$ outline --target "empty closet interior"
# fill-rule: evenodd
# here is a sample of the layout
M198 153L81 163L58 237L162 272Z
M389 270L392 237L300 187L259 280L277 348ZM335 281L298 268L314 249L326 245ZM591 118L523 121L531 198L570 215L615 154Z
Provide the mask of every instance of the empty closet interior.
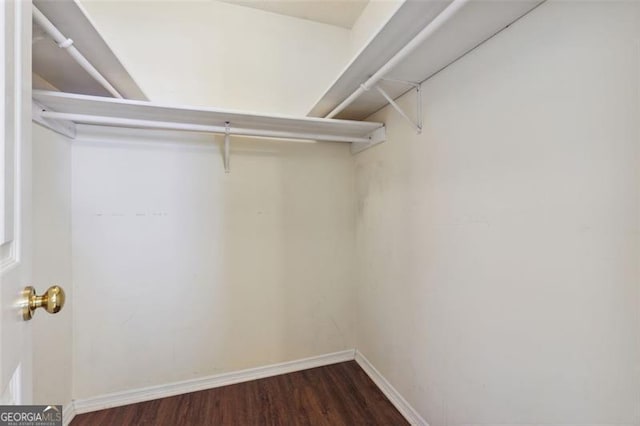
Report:
M215 386L219 383L355 359L410 423L433 426L516 424L640 424L640 268L640 127L640 3L620 1L488 1L478 0L333 2L334 13L313 12L330 2L309 2L302 16L261 3L234 1L34 1L32 106L34 282L64 284L69 303L54 321L34 321L34 376L43 380L34 390L34 403L60 402L77 414Z

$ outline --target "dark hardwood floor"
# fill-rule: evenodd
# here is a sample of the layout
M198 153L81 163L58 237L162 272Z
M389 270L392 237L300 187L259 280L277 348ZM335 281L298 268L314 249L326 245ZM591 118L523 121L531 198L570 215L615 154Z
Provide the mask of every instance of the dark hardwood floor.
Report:
M341 363L243 383L84 414L76 416L71 425L78 426L152 425L156 426L209 425L332 425L399 425L408 425L406 421L358 365L355 361Z

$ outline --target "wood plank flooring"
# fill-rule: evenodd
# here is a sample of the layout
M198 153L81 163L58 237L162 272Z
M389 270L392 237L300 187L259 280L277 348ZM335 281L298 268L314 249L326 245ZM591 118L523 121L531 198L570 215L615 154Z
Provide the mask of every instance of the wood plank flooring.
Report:
M341 363L243 383L84 414L76 416L70 426L100 426L133 425L175 426L236 425L240 426L255 425L325 425L329 426L380 425L398 426L409 424L388 400L355 361Z

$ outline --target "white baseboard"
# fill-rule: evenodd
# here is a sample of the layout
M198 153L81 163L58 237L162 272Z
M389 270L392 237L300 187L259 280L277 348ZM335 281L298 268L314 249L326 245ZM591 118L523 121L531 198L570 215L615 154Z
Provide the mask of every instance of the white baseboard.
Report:
M239 383L288 373L348 361L355 359L355 350L352 349L303 359L227 373L162 385L113 393L95 397L73 401L73 415L152 400L162 398Z
M265 366L162 385L113 393L91 398L76 400L64 407L63 412L64 426L68 425L76 414L84 413L157 399L259 379L347 361L355 360L390 401L407 420L411 424L417 426L430 426L418 413L367 359L362 353L356 350L347 350L338 352L297 360Z
M385 378L369 361L362 353L356 350L355 357L356 361L378 387L405 418L410 424L417 426L429 426L428 424L420 415Z
M71 402L65 405L64 404L62 416L63 416L63 424L64 426L68 426L76 415L73 402Z

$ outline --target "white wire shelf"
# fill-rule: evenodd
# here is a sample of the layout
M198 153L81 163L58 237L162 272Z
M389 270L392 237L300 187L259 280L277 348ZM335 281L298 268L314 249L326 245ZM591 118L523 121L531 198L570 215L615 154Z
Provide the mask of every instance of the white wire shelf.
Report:
M168 105L149 102L119 99L46 91L33 91L34 109L34 120L44 124L63 123L66 129L72 129L74 124L89 124L115 127L178 130L281 139L309 140L352 143L362 149L385 140L384 123L305 117L295 117L280 115L272 115L208 108Z

